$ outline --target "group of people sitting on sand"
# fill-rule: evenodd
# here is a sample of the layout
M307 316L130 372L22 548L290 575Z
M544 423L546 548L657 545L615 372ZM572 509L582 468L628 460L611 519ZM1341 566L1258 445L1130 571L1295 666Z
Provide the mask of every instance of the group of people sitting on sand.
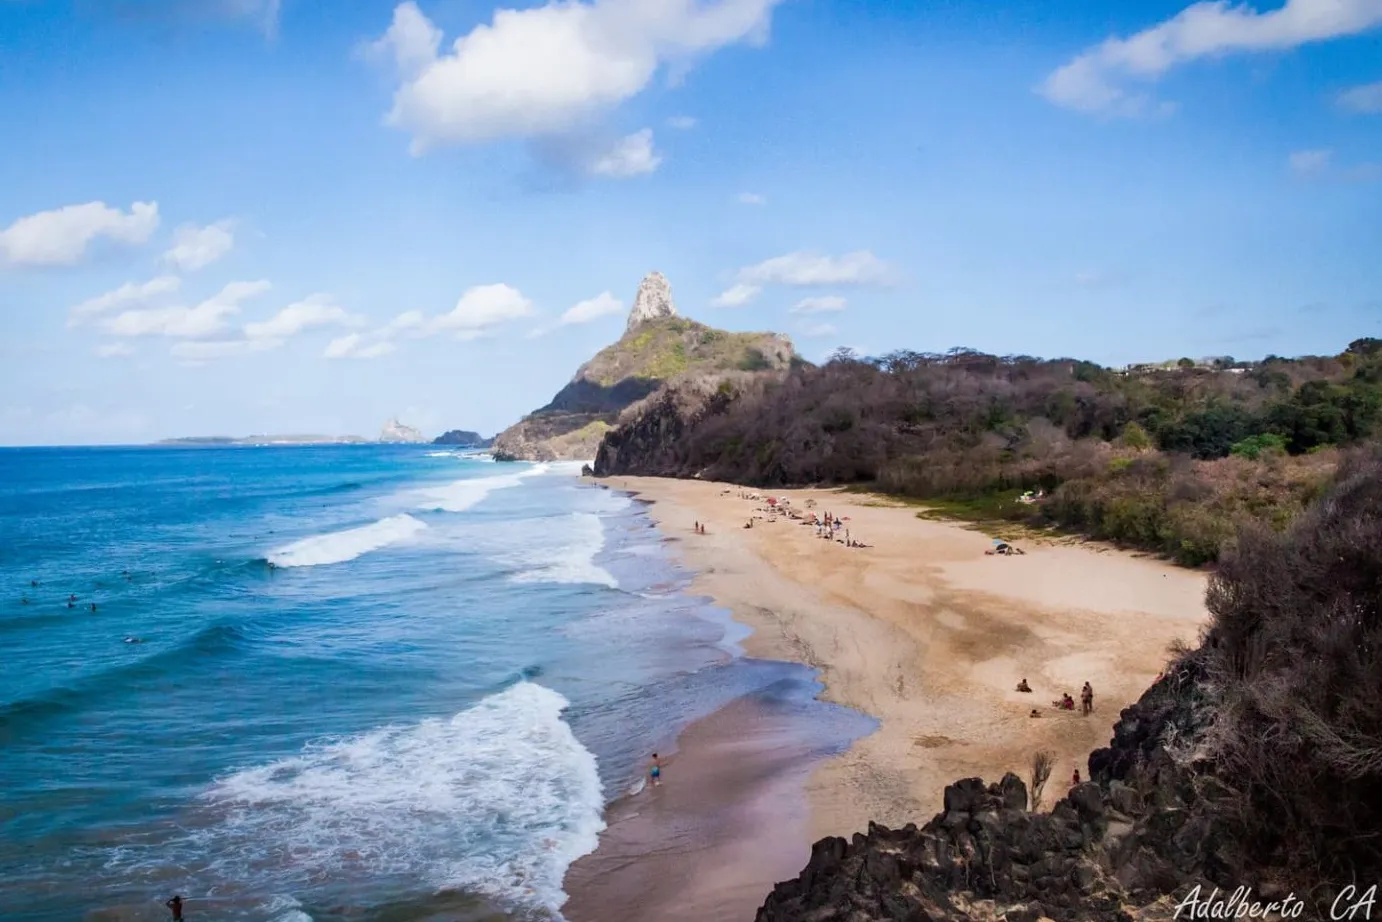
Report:
M1083 717L1092 714L1094 694L1091 684L1087 681L1083 685L1081 696L1081 710ZM1052 702L1052 707L1060 710L1075 711L1075 702L1072 696L1067 692L1062 694L1061 698ZM1016 686L1016 691L1023 693L1031 693L1032 689L1024 677ZM1030 716L1040 716L1039 711L1033 708Z

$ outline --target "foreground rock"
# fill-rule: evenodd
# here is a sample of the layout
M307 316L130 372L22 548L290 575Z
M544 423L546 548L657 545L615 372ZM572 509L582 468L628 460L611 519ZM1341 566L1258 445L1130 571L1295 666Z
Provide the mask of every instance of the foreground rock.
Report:
M1199 883L1206 897L1217 885L1224 896L1240 885L1255 887L1259 899L1269 899L1271 890L1249 871L1233 847L1235 837L1216 816L1217 783L1197 764L1192 747L1179 747L1168 740L1191 740L1204 731L1197 705L1204 676L1194 657L1182 662L1121 715L1109 747L1090 754L1091 781L1069 788L1066 779L1051 778L1047 787L1064 793L1049 814L1030 812L1027 785L1012 773L991 786L974 777L951 784L944 793L945 810L923 826L891 830L871 823L867 835L817 841L808 864L798 879L778 884L758 913L757 922L849 922L1005 919L1012 922L1096 920L1102 922L1171 917L1174 907Z
M580 367L569 383L546 405L495 437L494 453L497 460L585 460L594 458L602 440L625 409L659 390L666 382L700 375L714 377L730 373L780 372L790 366L794 356L790 339L771 333L744 333L721 331L678 315L667 279L655 271L641 281L623 336Z

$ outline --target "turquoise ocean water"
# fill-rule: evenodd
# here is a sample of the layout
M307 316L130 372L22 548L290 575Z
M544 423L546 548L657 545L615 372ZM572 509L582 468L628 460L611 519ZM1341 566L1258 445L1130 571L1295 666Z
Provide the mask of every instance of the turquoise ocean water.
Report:
M498 464L458 452L412 446L0 449L0 917L9 920L130 920L167 918L161 901L176 891L190 898L188 919L396 922L426 919L557 919L569 862L594 847L606 804L638 788L647 753L669 745L685 724L744 694L794 717L824 754L868 729L861 717L812 701L818 687L805 667L744 658L734 643L743 634L724 612L693 596L639 502L580 481L577 465Z

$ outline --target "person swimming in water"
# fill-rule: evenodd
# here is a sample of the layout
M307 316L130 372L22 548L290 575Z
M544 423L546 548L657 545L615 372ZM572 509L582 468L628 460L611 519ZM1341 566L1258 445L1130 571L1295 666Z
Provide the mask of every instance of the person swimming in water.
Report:
M660 786L661 768L660 758L657 753L652 753L652 764L649 772L652 786Z
M97 604L93 602L91 603L90 604L90 611L94 612L97 611Z

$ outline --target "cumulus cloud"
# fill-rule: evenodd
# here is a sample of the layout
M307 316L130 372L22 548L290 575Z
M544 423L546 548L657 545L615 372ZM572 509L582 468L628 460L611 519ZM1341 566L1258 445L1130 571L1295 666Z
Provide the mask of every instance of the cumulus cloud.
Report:
M1337 102L1340 107L1354 112L1371 114L1382 113L1382 80L1374 83L1353 87L1341 92L1337 98Z
M0 233L0 257L11 264L19 266L56 266L73 265L81 261L93 241L100 237L124 245L143 244L159 225L158 203L134 202L127 213L98 201L36 213L16 220Z
M562 314L559 321L562 324L581 324L591 322L601 317L624 312L623 303L610 292L605 291L595 297L578 302Z
M113 309L146 303L158 297L176 292L181 284L181 279L175 276L160 276L141 283L128 282L113 290L86 300L70 309L67 326L74 327L88 319Z
M1293 172L1304 174L1315 174L1325 171L1330 165L1333 152L1328 149L1315 149L1293 152L1288 157L1288 165Z
M1111 38L1080 54L1048 76L1037 91L1054 104L1082 111L1129 115L1149 111L1148 95L1126 87L1134 81L1152 82L1177 65L1204 58L1240 53L1291 49L1303 45L1360 33L1382 24L1382 4L1375 0L1289 0L1281 7L1261 13L1245 3L1236 5L1224 0L1209 0L1189 6L1172 18L1127 38Z
M766 38L773 7L782 0L713 0L646 3L629 0L593 0L589 2L553 2L537 8L495 10L491 23L478 25L443 51L440 31L411 0L396 6L389 30L367 49L372 56L392 58L400 80L386 123L411 133L415 155L437 146L566 133L644 90L664 64L685 68L696 58L740 41L759 45Z
M737 201L742 204L759 206L767 204L767 198L759 193L746 192L740 192L737 197Z
M485 334L508 321L532 315L532 303L516 289L506 284L498 283L471 287L462 294L454 308L450 312L419 322L417 329L420 334L451 333L461 340L473 339Z
M192 224L181 225L175 232L173 246L163 254L162 259L164 263L184 272L192 272L211 264L230 252L234 245L233 226L231 221L224 220L202 227Z
M695 128L698 124L698 120L694 117L687 115L678 115L667 118L666 122L669 127L678 130L689 130Z
M806 314L843 311L848 303L845 298L837 296L804 297L791 308L789 312Z
M737 278L741 284L762 286L772 284L799 287L807 287L831 285L878 286L890 284L895 274L891 266L868 251L856 251L836 257L805 252L795 252L772 258L740 270Z
M360 333L352 333L332 340L327 346L323 354L328 359L352 358L357 359L373 359L393 352L396 348L394 343L386 339L369 340Z
M207 338L228 328L228 318L239 313L241 302L267 291L272 286L266 281L230 283L217 294L193 307L176 306L125 311L104 321L102 326L109 334L126 337L157 336L191 339Z
M588 172L592 175L613 178L625 178L654 172L661 163L663 158L654 150L652 130L646 128L620 139L612 146L595 157L588 166Z
M285 340L309 328L332 325L357 325L364 322L336 304L329 295L318 293L285 307L266 321L247 323L244 328L245 337L254 340Z
M719 294L711 301L711 305L717 307L737 307L749 303L761 292L761 286L740 283L732 286Z

